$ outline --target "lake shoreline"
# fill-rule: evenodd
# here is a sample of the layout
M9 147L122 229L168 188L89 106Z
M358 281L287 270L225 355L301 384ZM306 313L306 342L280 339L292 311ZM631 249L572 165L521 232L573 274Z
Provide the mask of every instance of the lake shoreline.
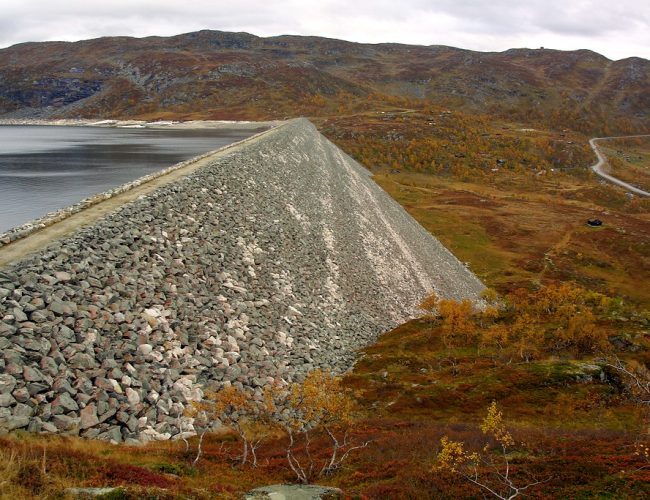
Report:
M118 120L114 119L0 119L0 126L72 126L116 128L136 128L159 129L229 129L248 130L263 127L274 127L284 122L280 120L272 121L229 121L207 120L169 121Z
M193 157L152 173L83 199L76 203L59 209L0 233L0 253L5 253L6 247L14 243L62 221L89 208L145 185L155 180L182 169L186 169L203 160L217 156L228 150L255 139L275 128L283 122L248 122L240 124L239 130L257 129L269 125L268 129L241 140ZM164 128L235 128L232 123L220 122L184 122L181 127L168 126ZM56 126L92 126L85 120L42 120L49 125ZM0 121L0 125L32 125L43 126L40 120L10 120L17 123L7 123ZM7 264L9 260L0 258L0 267ZM102 125L107 127L112 125Z

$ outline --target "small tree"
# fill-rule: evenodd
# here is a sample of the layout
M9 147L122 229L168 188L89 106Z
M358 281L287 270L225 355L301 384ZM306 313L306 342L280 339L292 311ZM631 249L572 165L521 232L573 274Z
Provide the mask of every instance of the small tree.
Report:
M511 346L512 351L523 361L528 362L539 357L544 345L545 339L544 332L541 326L537 324L530 315L526 313L522 313L515 321L511 328L511 337L512 341Z
M496 364L499 359L510 346L510 342L512 335L511 331L508 325L502 323L493 325L481 331L481 340L480 344L481 348L494 348L495 353L491 356L494 363Z
M466 299L460 302L444 299L439 301L438 306L439 315L443 318L442 327L443 341L446 347L452 347L460 345L465 346L470 344L476 339L477 329L475 324L472 320L472 316L474 311L472 302Z
M273 394L276 418L288 434L286 455L289 466L300 482L305 484L316 478L331 474L339 467L352 451L366 447L369 442L355 443L349 436L349 427L354 416L355 403L350 393L342 385L340 379L320 370L316 370L309 373L302 384L293 384L288 391ZM312 434L318 428L322 429L331 443L326 456L319 459L315 456L312 449ZM296 450L300 442L304 446L300 457Z
M257 467L257 451L262 441L273 433L274 429L270 414L264 402L254 400L251 395L233 386L229 386L217 391L207 392L203 400L199 402L194 402L190 414L197 415L208 422L200 436L198 451L195 464L201 456L201 444L206 430L218 420L225 426L235 431L241 439L242 445L241 454L236 458L242 466L248 463L253 467Z
M425 313L424 318L430 321L435 320L437 312L437 305L440 300L435 292L425 298L417 307Z
M441 447L438 454L434 470L447 471L459 475L484 491L499 499L508 500L515 498L530 488L549 480L534 480L525 484L519 485L514 482L509 456L509 449L514 446L515 441L503 422L503 417L494 401L488 409L487 415L480 427L481 431L495 442L500 452L498 462L493 459L492 454L488 453L489 443L484 447L481 453L466 451L464 443L449 440L446 435L441 440ZM486 467L489 471L489 477L482 477L482 471Z

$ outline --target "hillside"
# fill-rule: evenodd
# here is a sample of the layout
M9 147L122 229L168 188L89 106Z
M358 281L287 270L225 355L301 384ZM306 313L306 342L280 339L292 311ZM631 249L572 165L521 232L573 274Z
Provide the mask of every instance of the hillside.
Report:
M636 57L613 62L600 55L586 50L567 52L543 49L514 49L499 53L482 53L442 46L416 46L393 44L361 44L316 37L284 36L262 38L244 33L203 31L170 37L127 38L115 37L68 43L61 42L27 43L0 50L0 115L7 117L113 117L261 119L306 115L321 116L359 109L377 109L397 99L402 105L436 104L475 113L487 113L512 119L540 120L558 127L607 133L645 129L650 123L650 62Z

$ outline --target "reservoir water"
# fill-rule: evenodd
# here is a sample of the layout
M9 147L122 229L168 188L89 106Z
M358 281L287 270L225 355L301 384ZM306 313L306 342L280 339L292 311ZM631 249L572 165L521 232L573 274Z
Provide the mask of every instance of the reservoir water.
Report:
M263 130L211 129L165 129L41 126L0 126L0 233L58 209L74 204L91 195L103 192L176 163L240 140Z

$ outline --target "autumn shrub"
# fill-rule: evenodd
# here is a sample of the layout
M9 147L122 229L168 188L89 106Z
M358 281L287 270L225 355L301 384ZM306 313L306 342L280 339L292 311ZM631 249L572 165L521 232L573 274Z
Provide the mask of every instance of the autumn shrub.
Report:
M477 328L472 318L474 311L472 301L465 299L460 302L452 300L440 300L437 307L439 314L442 319L442 329L443 341L447 347L465 346L474 344L477 337Z
M607 330L599 326L599 317L607 317L614 302L603 295L592 292L572 284L563 284L543 287L536 291L520 289L504 297L503 303L497 304L490 294L491 304L481 310L475 309L469 300L459 302L432 296L422 303L420 307L439 318L441 339L447 348L474 346L484 350L492 349L498 358L528 362L553 354L567 353L577 355L605 353L610 349Z
M203 452L202 448L203 438L206 432L218 423L235 431L241 441L241 453L234 458L242 465L250 464L253 468L257 466L257 451L262 442L275 433L276 425L271 416L271 410L265 401L257 400L250 394L241 389L234 386L227 386L217 390L207 391L202 401L195 401L185 414L196 419L195 423L201 424L202 429L197 446L197 453L192 465L197 464Z
M549 351L560 352L567 351L577 355L602 352L608 349L608 336L605 330L596 326L596 313L604 313L610 303L605 296L588 291L571 283L562 284L544 287L535 292L528 295L525 300L518 304L518 309L530 315L530 319L545 329L545 348Z
M470 483L480 488L484 495L491 495L500 499L513 499L533 487L550 480L550 477L542 479L526 477L522 478L515 475L516 470L513 466L512 449L516 444L515 440L505 424L502 413L494 401L488 408L486 416L480 426L481 431L489 440L480 451L471 451L464 442L451 440L445 435L440 442L440 448L436 457L436 463L433 470L447 472L461 477Z
M286 451L287 463L298 481L305 484L315 479L329 475L338 470L351 453L368 445L368 441L359 441L353 438L349 432L357 409L355 400L350 390L344 387L340 378L321 370L314 370L308 374L302 384L295 383L288 390L275 392L267 400L268 407L273 409L274 420L285 430L288 440ZM313 453L312 440L319 432L325 435L329 446L321 447L321 453Z
M470 300L465 299L460 302L450 299L441 299L434 293L423 300L418 307L425 312L425 318L431 320L437 318L441 318L441 324L442 338L446 347L458 347L471 345L475 343L477 336L477 327L473 320L475 309L473 304Z
M439 298L436 293L430 293L417 307L424 312L424 318L430 321L435 320L437 316L437 305L439 301Z

